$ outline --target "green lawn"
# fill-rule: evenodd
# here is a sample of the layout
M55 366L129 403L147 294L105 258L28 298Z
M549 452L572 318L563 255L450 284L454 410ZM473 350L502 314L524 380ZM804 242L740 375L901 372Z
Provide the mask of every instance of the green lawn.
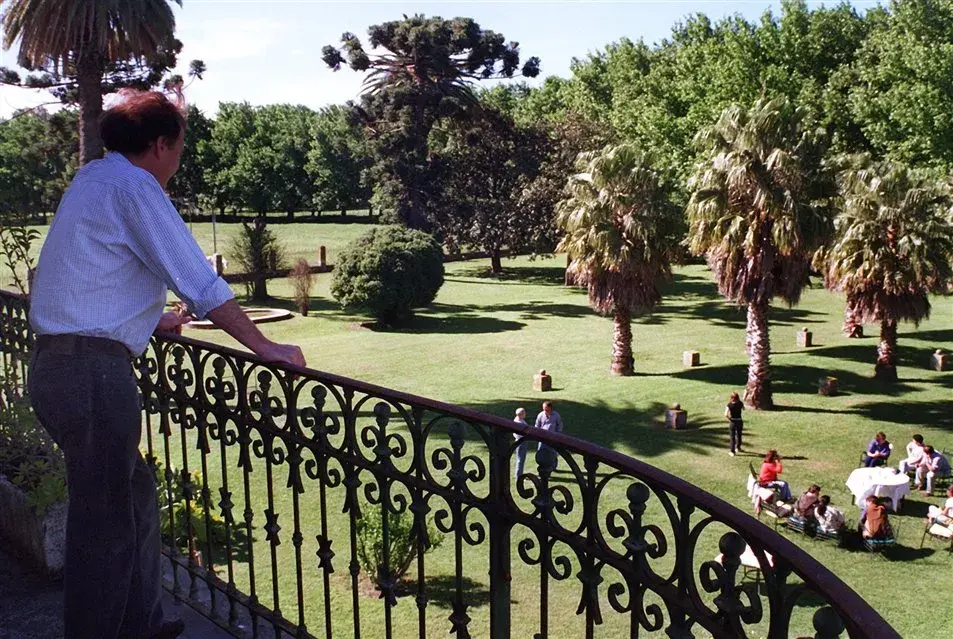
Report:
M340 250L347 244L371 228L367 224L313 223L297 223L293 224L275 223L270 226L284 249L289 268L299 258L303 258L313 265L317 263L319 247L325 245L328 263L334 264ZM206 254L212 254L215 247L224 256L229 265L228 272L234 272L238 263L233 258L231 250L231 242L240 229L240 222L217 223L213 234L213 224L203 222L189 225L196 240ZM31 226L40 233L40 238L34 245L31 252L36 259L49 228L47 225ZM5 288L13 288L13 280L4 264L0 269L0 283Z
M883 429L901 452L914 431L938 447L953 451L953 374L927 370L928 355L936 348L953 349L953 299L934 298L933 317L918 328L903 326L900 339L900 384L886 387L871 379L877 339L848 340L840 332L844 300L821 289L808 290L797 308L774 308L771 316L776 412L746 413L746 450L756 452L732 458L727 455L727 430L721 413L730 391L742 391L746 376L743 311L722 301L704 266L679 268L658 312L633 326L637 376L625 379L608 375L612 322L589 311L584 293L562 287L562 259L506 262L507 276L500 280L486 277L486 261L448 264L445 284L433 306L420 313L411 327L391 333L361 328L363 318L342 312L328 295L330 276L319 276L309 316L261 327L274 340L301 343L311 367L508 417L521 405L533 416L544 396L531 391L532 375L542 367L552 374L554 390L545 394L562 414L568 433L629 454L678 475L750 512L744 486L748 464L761 461L756 454L773 447L786 457L784 476L797 493L816 481L855 522L858 516L844 483L873 432ZM869 555L796 536L791 537L876 606L904 637L953 637L953 623L945 613L953 583L949 554L934 544L918 549L927 505L941 501L912 494L896 522L902 547L887 557ZM322 633L322 588L313 553L320 515L313 481L301 500L301 525L304 535L306 619L311 632ZM275 509L282 513L283 541L277 552L282 612L296 620L291 517L293 506L281 467L275 468ZM340 488L330 491L329 514L336 555L331 596L336 623L346 629L352 615L347 576L346 520L340 514ZM447 593L452 593L453 545L449 539L427 559L429 581L438 595L427 610L430 635L443 637L449 629ZM528 637L537 631L537 570L521 566L514 570L514 637ZM264 540L262 511L268 507L261 464L253 474L249 499L256 513L256 557L259 594L265 603L271 602L269 548ZM574 613L579 597L575 576L553 586L550 621L553 637L581 637L582 625ZM465 554L474 593L470 615L475 636L486 636L486 544ZM339 245L362 227L307 226L310 237L293 226L278 227L297 251L307 255L318 244ZM664 407L676 401L689 412L690 428L681 432L660 429ZM366 636L378 637L381 603L369 596L361 601ZM397 628L411 632L418 612L410 596L393 609ZM816 394L819 376L838 376L843 393L830 399ZM804 325L813 329L816 348L797 350L794 332ZM288 283L279 279L269 283L278 305L290 308ZM606 606L607 623L596 636L627 637ZM685 370L680 357L687 348L701 351L703 366ZM190 336L231 344L220 332L193 330ZM243 564L235 566L239 585L248 588ZM698 547L713 556L716 535ZM239 515L243 506L240 486L234 498ZM234 469L235 451L229 451L228 465ZM199 242L211 242L204 228Z

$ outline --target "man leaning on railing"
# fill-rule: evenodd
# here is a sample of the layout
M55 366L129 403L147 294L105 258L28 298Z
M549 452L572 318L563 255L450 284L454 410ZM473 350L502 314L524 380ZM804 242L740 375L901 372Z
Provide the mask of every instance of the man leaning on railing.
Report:
M229 287L211 268L163 189L179 167L186 126L183 110L159 92L132 93L103 114L100 125L107 156L83 166L62 198L39 257L32 292L30 322L38 336L28 388L37 416L65 453L70 497L64 575L65 634L67 638L172 638L183 632L182 622L164 620L160 600L160 538L154 479L138 451L142 423L131 359L143 353L153 332L170 332L187 320L174 313L163 313L169 286L186 302L194 315L208 318L268 362L305 365L300 347L270 342L242 312Z

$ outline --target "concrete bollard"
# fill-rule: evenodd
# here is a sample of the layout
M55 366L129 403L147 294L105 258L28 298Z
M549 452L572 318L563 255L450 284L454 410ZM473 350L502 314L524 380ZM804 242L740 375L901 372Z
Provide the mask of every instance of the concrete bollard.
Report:
M683 351L683 365L687 367L695 367L700 365L700 353L697 351Z
M552 387L552 377L546 373L545 369L541 369L534 377L533 382L533 390L537 392L543 392L550 391Z
M797 332L797 346L801 348L807 348L813 346L812 336L812 332L805 326L802 330Z
M687 411L681 409L680 404L676 403L669 409L665 410L665 427L671 429L684 429L687 425Z
M323 267L327 266L326 253L326 247L322 245L323 246L319 246L317 267Z

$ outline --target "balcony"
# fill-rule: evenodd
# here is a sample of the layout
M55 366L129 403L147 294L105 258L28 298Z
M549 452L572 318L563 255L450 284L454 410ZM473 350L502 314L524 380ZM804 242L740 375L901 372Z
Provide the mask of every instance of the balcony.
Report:
M748 515L690 483L630 457L566 436L518 427L507 420L326 373L268 366L245 353L187 338L155 339L135 366L143 402L143 453L156 472L166 532L169 592L236 637L392 637L396 636L519 637L875 637L882 639L899 636L864 600L805 552ZM31 343L24 298L3 293L0 345L7 367L26 377ZM532 442L526 473L516 481L512 472L518 441ZM757 559L757 568L742 565L742 554Z

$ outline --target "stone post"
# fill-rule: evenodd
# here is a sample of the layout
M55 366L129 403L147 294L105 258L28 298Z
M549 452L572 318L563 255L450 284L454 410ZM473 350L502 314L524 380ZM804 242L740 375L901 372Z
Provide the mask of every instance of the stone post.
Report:
M672 429L684 429L687 425L687 411L681 409L680 404L676 403L669 409L665 410L665 427Z
M316 266L323 267L327 266L326 255L326 247L322 245L323 246L319 246L318 257L318 262Z
M819 380L818 391L819 395L826 396L835 396L838 392L838 379L834 377L821 377Z
M207 259L214 270L216 274L220 276L224 274L225 270L224 264L224 260L222 255L218 253L214 253L206 257Z
M683 351L683 365L687 367L695 367L700 365L700 353L697 351Z
M803 327L802 330L797 332L797 346L801 348L807 348L813 346L812 333L807 327Z
M953 369L953 355L946 353L941 349L937 349L931 356L931 368L936 371L945 371Z
M550 391L552 387L552 381L551 376L546 373L545 369L541 369L534 377L533 384L533 390L537 392L543 392Z

